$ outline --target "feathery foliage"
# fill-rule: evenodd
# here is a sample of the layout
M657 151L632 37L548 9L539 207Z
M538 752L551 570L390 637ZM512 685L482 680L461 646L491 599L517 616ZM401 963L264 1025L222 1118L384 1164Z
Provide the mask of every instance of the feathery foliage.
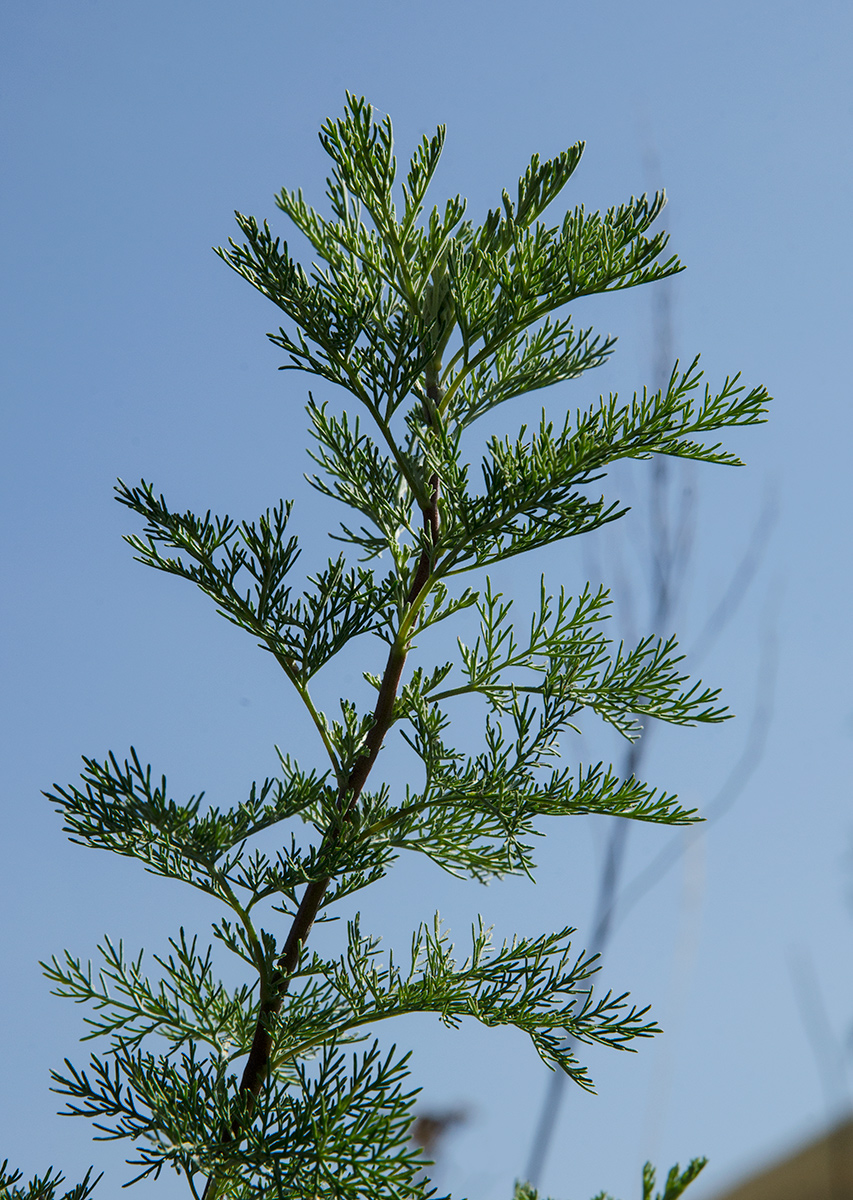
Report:
M314 248L315 263L305 269L264 221L237 214L242 239L217 253L278 308L283 323L270 338L286 354L285 366L340 385L355 411L308 399L315 489L343 504L336 556L306 581L298 578L299 544L287 529L292 503L280 500L255 521L177 511L148 483L118 485L117 498L143 522L127 540L141 563L193 582L223 614L273 656L317 730L316 755L284 747L277 776L252 783L227 811L204 806L202 792L181 801L136 752L85 759L81 780L49 792L72 841L137 859L151 872L198 888L224 906L212 939L239 959L245 982L230 990L216 976L213 947L181 929L151 961L105 939L96 967L67 953L44 965L55 992L86 1008L86 1038L101 1046L83 1069L68 1062L53 1080L70 1113L90 1119L101 1138L126 1141L137 1179L174 1168L197 1198L419 1197L432 1195L423 1159L408 1139L414 1101L405 1054L379 1049L377 1023L407 1013L434 1013L450 1027L468 1019L522 1030L544 1061L590 1089L588 1072L567 1047L567 1038L624 1049L657 1030L644 1008L593 988L596 961L571 946L572 929L495 944L481 922L460 959L439 919L426 915L402 961L353 920L340 957L323 957L308 947L312 924L331 915L339 899L380 880L406 850L425 854L447 872L481 881L533 870L532 844L544 818L594 812L674 825L696 819L672 795L601 763L576 763L577 718L587 712L634 740L646 718L685 725L726 719L716 691L687 680L675 640L646 637L637 646L613 645L607 634L608 594L587 585L571 596L545 587L529 620L515 621L513 604L484 573L493 564L596 529L626 512L594 488L615 460L665 454L730 465L740 461L715 438L720 430L763 421L768 395L731 377L714 389L693 360L657 392L609 397L480 442L478 470L474 422L511 398L565 383L606 360L615 341L574 325L565 307L588 296L661 280L683 269L655 224L665 197L635 198L602 214L576 207L551 226L542 219L581 162L582 143L544 163L535 154L513 193L475 224L459 195L427 211L425 196L442 152L444 129L420 142L398 187L391 124L350 95L342 118L326 123L319 137L332 162L325 215L308 206L301 192L281 191L276 204ZM359 638L374 704L343 696L337 714L319 709L313 681ZM484 748L473 754L458 747L452 733L454 705L461 696L481 704ZM411 754L407 782L366 787L378 754L398 735ZM0 1196L53 1199L62 1177L49 1175L23 1190L4 1174ZM674 1200L703 1165L697 1160L683 1174L672 1168L661 1200ZM417 635L444 622L428 643L449 648L414 661ZM252 840L275 827L282 847L272 856ZM89 1175L65 1200L86 1200ZM646 1167L643 1200L652 1198L654 1173Z

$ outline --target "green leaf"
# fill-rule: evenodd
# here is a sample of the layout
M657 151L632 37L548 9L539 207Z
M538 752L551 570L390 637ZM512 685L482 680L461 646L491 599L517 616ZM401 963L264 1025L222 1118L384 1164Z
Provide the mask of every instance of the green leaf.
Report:
M300 970L300 976L323 979L338 1002L328 999L322 1021L295 995L283 1020L278 1058L303 1052L323 1036L318 1025L340 1038L377 1021L413 1012L434 1012L449 1027L457 1027L466 1016L489 1026L508 1025L527 1033L543 1060L566 1071L582 1087L593 1090L586 1069L578 1063L567 1038L628 1050L633 1039L651 1036L658 1028L644 1019L648 1010L628 1005L626 995L593 997L591 979L597 969L594 958L572 953L571 929L533 939L515 938L494 949L489 931L481 923L472 930L472 951L462 963L457 962L447 933L436 916L433 928L422 925L413 936L408 964L402 968L391 955L382 962L377 940L362 935L357 920L348 925L348 952L338 960L325 961L316 956Z
M689 1184L694 1181L707 1163L707 1158L698 1158L690 1161L684 1172L680 1172L678 1164L672 1167L667 1176L664 1192L655 1194L654 1200L678 1200ZM650 1163L646 1163L643 1169L643 1200L651 1200L655 1182L655 1172Z
M92 1168L89 1168L81 1182L58 1196L58 1190L65 1181L65 1177L51 1167L42 1177L36 1176L24 1187L16 1186L23 1177L20 1171L8 1171L8 1160L4 1160L0 1168L0 1200L87 1200L102 1176L92 1179Z

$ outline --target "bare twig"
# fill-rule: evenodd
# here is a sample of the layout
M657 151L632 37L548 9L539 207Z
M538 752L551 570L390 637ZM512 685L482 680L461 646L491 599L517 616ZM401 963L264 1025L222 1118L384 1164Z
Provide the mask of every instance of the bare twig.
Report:
M798 1009L814 1059L823 1093L827 1124L831 1128L837 1123L840 1113L850 1112L851 1102L843 1059L843 1049L833 1030L826 1008L812 957L807 948L801 947L789 951L789 969ZM830 1186L833 1200L843 1200L850 1195L850 1170L849 1159L838 1139L831 1134L826 1140Z
M709 615L690 652L691 662L698 662L706 655L737 611L750 587L763 560L779 515L779 507L775 492L768 490L760 513L743 554L732 574L730 581L717 604Z
M789 970L798 1010L812 1053L819 1078L829 1125L838 1119L839 1113L851 1109L851 1099L844 1064L843 1047L834 1032L827 1012L812 956L806 947L790 948L788 959Z
M695 530L695 490L690 475L681 483L677 503L673 504L672 464L662 456L653 463L648 504L651 617L653 631L663 634L678 606L692 552ZM590 952L602 954L613 932L617 903L623 918L645 893L667 873L684 852L685 842L680 838L669 843L620 895L618 891L627 842L628 821L614 816L611 823L598 890ZM718 602L703 625L692 661L707 652L738 610L762 562L779 512L775 497L768 495L744 552ZM756 705L744 751L706 814L706 821L720 817L740 795L762 758L771 717L776 665L775 634L769 656L764 642ZM565 1073L556 1070L549 1081L541 1115L535 1131L525 1178L537 1187L548 1154L565 1086ZM665 382L672 362L672 291L667 284L653 293L654 381ZM624 778L637 774L648 749L652 726L647 723L640 740L632 744L625 756ZM626 622L633 626L636 606L628 574L617 569L619 607Z

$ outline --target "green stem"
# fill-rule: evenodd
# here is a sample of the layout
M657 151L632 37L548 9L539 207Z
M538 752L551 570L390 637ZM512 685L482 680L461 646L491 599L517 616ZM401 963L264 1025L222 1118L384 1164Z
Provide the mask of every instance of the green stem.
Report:
M223 891L227 897L229 905L239 918L244 929L258 970L261 982L261 995L262 999L269 986L263 950L248 911L242 906L233 890L223 874L212 868L211 875L216 877Z
M362 400L376 423L391 452L398 469L408 485L418 505L423 509L429 502L420 480L416 478L392 435L387 423L377 409L368 398L362 396Z
M279 653L275 653L276 660L282 668L303 702L319 734L331 762L339 787L342 780L342 769L334 747L329 737L327 726L322 716L314 705L307 687L300 681L287 657Z
M339 809L345 821L352 813L393 721L393 710L415 622L433 582L432 566L440 534L438 476L431 478L430 503L422 509L424 527L428 541L423 550L408 596L406 610L386 663L373 716L373 723L365 739L365 751L355 762L339 792ZM269 980L269 990L262 1000L250 1050L239 1088L240 1096L248 1096L250 1113L269 1073L273 1039L272 1025L283 1005L290 981L331 880L329 875L308 883L277 963L280 975ZM203 1200L216 1200L222 1180L214 1171L208 1178ZM336 824L327 831L320 852L333 846L339 836ZM224 1134L224 1142L240 1139L241 1129L236 1120ZM295 682L292 667L282 662L289 677ZM260 978L265 978L265 966Z

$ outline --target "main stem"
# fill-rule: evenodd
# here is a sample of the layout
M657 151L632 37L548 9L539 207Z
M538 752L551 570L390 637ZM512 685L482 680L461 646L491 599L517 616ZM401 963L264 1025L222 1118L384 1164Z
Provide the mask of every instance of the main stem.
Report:
M298 964L301 951L307 940L332 877L325 876L308 884L299 905L277 964L279 972L272 981L262 982L261 1004L251 1047L239 1088L239 1097L247 1099L250 1113L267 1077L273 1040L272 1026L283 1005L290 979ZM409 647L405 642L392 644L381 681L371 727L365 739L366 752L357 759L344 786L339 791L339 807L345 820L353 811L393 721L393 709ZM410 609L429 579L440 532L439 496L440 482L437 473L430 477L430 495L428 504L423 510L423 524L428 543L422 552L407 598L407 605ZM209 1175L202 1200L214 1200L219 1193L216 1173ZM321 850L331 848L337 840L338 828L326 832ZM236 1119L225 1136L226 1141L240 1139L240 1122ZM441 397L437 383L428 382L427 393L436 403Z

